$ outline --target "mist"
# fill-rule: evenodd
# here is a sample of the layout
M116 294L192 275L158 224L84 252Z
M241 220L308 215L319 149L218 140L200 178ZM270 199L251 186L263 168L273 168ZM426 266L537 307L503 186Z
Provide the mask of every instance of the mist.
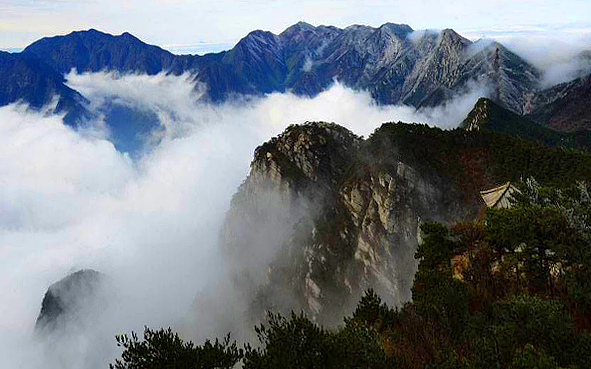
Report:
M367 92L351 90L338 83L314 98L276 93L259 98L238 99L219 105L206 104L200 100L202 88L194 85L190 75L172 76L119 75L110 73L78 74L72 72L66 76L69 86L81 92L90 102L90 108L97 118L86 122L77 130L65 125L62 116L30 111L25 105L15 104L0 108L0 247L3 257L0 263L0 289L5 292L0 314L0 367L62 368L65 362L69 368L104 368L120 354L113 338L116 333L142 332L143 327L175 327L193 338L211 334L224 335L240 317L242 309L230 285L226 262L218 244L219 231L233 195L247 175L255 147L281 132L289 124L320 120L338 123L365 137L386 121L423 122L449 129L458 125L485 90L476 86L442 107L419 110L410 107L377 105ZM50 285L70 273L84 268L92 268L107 275L114 289L108 308L93 313L98 321L89 326L44 340L34 334L34 327L44 293ZM114 102L156 115L157 126L139 136L148 143L135 155L117 150L112 141L113 128L105 117L105 106ZM188 321L185 317L200 296L229 303L231 310L210 309Z
M484 49L494 42L498 42L537 68L541 73L541 88L544 89L591 74L591 32L568 32L568 30L537 30L533 31L499 33L489 32L492 37L487 37L484 33L466 32L459 32L473 41L468 49L466 57L471 57ZM422 29L411 32L407 37L415 43L426 37L438 38L442 30Z
M499 42L539 69L542 73L541 87L546 88L587 75L591 73L591 58L582 56L581 53L591 51L591 34L587 33L552 32L548 31L522 35L508 35L494 38ZM490 39L484 39L483 44L490 41Z

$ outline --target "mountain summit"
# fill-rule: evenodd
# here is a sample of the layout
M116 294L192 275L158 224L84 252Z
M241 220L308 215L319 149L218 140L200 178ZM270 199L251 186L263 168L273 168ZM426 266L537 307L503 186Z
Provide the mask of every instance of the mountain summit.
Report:
M414 31L409 25L388 23L376 28L362 25L354 25L342 29L330 26L313 26L301 21L277 35L270 32L258 30L249 33L230 50L215 54L197 55L175 55L156 46L146 44L129 33L114 36L93 29L39 40L28 46L18 57L41 61L59 76L75 68L78 72L116 71L123 73L140 73L153 74L164 72L177 75L188 72L198 81L208 86L207 97L214 101L223 101L235 93L256 95L290 90L296 94L314 96L330 86L336 80L351 88L369 91L379 104L405 104L417 107L437 105L470 88L471 80L487 87L492 99L514 112L522 114L527 102L527 93L538 89L540 74L534 67L498 43L472 42L449 28L440 32ZM14 99L27 99L27 90L23 87L22 91L15 91ZM6 66L0 63L0 70L6 74Z

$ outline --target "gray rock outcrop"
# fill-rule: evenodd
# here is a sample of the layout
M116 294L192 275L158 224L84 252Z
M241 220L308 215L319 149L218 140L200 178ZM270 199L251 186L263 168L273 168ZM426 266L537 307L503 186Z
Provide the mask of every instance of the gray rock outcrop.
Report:
M235 264L235 279L245 297L251 300L251 312L257 317L265 309L284 311L303 310L314 319L328 324L340 322L344 314L348 314L364 290L372 286L388 303L399 304L410 299L410 290L416 266L414 257L421 221L449 222L474 215L475 204L465 199L459 186L450 176L426 168L390 143L383 143L376 137L364 140L344 128L332 123L308 123L301 126L291 126L282 134L256 149L249 176L234 197L222 234L226 251Z
M105 288L106 276L99 272L89 269L83 269L68 275L49 287L42 301L41 309L36 321L35 330L39 332L52 332L58 329L68 327L83 326L93 320L93 315L98 314L107 303L107 296L105 293Z

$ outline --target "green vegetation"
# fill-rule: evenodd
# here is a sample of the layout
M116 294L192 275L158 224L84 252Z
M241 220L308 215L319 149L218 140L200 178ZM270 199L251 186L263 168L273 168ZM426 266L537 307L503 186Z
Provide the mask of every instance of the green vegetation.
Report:
M514 204L510 209L488 209L478 221L457 223L450 227L439 224L422 225L423 241L414 256L420 261L412 289L413 301L397 308L386 306L373 290L367 291L352 314L338 329L325 329L301 314L293 313L287 317L270 313L266 322L254 328L260 343L242 349L228 339L198 346L184 342L170 330L145 330L143 342L134 334L116 338L124 353L112 368L229 368L240 363L245 368L579 368L591 368L591 196L584 181L591 179L591 154L558 148L547 147L511 136L487 132L445 131L427 126L389 123L376 130L367 140L361 141L342 133L346 140L359 142L359 148L352 150L353 161L336 163L347 168L340 181L374 172L395 170L400 161L432 175L453 177L472 197L477 189L508 180L516 182L523 178L537 178L544 186L532 179L522 182ZM255 156L260 159L270 153L284 169L284 175L295 181L305 176L300 171L283 164L285 154L272 141L257 149ZM297 136L299 126L291 126L285 134ZM323 140L313 144L325 145Z
M292 314L289 319L278 315L270 314L267 325L263 324L255 328L262 347L255 349L247 345L243 364L245 368L364 368L368 367L385 368L390 367L389 360L381 346L379 335L371 328L354 320L349 321L345 327L337 331L329 331L318 326L302 315Z
M418 124L399 123L385 123L364 142L358 155L352 175L364 173L366 167L376 171L383 170L392 170L399 160L431 174L435 170L438 174L451 176L472 190L484 188L493 184L505 181L519 181L523 178L533 177L546 185L565 187L578 180L589 180L591 176L591 154L561 147L548 147L532 141L524 140L508 134L502 134L485 131L469 132L460 128L449 131Z
M476 123L480 130L486 130L492 132L508 134L525 139L534 141L547 146L559 146L582 150L589 150L591 147L591 135L588 131L568 132L562 132L556 131L536 123L524 116L516 114L500 106L491 100L484 98L480 98L475 107L461 125L464 129L471 123Z
M589 180L591 176L591 153L560 146L547 146L539 142L523 139L508 133L496 133L485 130L469 132L461 128L444 130L422 124L384 123L366 139L361 139L344 128L332 123L319 123L290 126L279 136L259 146L255 151L254 163L266 163L269 155L280 169L283 178L295 184L297 188L306 187L307 177L292 156L302 153L294 149L294 145L304 134L309 147L305 149L316 154L322 168L332 175L332 180L345 185L379 172L397 173L400 161L429 176L449 177L471 196L479 190L507 181L517 182L524 178L533 177L546 185L564 187L578 180ZM336 138L328 132L336 132L340 138ZM329 172L336 167L339 172Z
M146 329L142 343L135 334L117 337L118 344L124 348L122 358L111 368L231 368L240 361L245 369L272 368L535 368L589 368L591 363L591 197L584 182L568 188L544 187L531 179L522 183L510 209L488 209L484 218L479 221L458 223L449 228L435 222L422 225L423 241L415 255L420 262L412 290L413 301L399 308L388 307L373 290L368 290L351 316L337 329L326 329L314 323L302 314L293 313L288 317L270 313L266 322L255 328L260 344L240 349L227 338L222 342L207 342L202 346L185 343L169 330L153 331Z
M461 128L446 130L421 124L385 123L365 140L358 151L351 175L363 173L368 169L375 171L388 170L396 170L395 165L401 161L427 173L435 172L441 176L449 176L473 190L477 190L506 181L518 182L525 178L534 177L546 186L567 187L579 180L591 180L591 153L560 146L546 146L538 142L521 138L512 134L487 131L467 131Z
M116 336L117 344L124 349L121 359L117 359L114 365L110 364L110 369L133 369L214 368L226 369L233 368L243 356L243 350L238 348L235 342L230 343L229 334L221 343L217 339L213 344L208 340L201 346L196 346L191 342L185 342L179 338L178 334L172 332L171 328L165 329L153 330L145 328L143 341L139 340L137 335L133 331L130 338L126 335Z

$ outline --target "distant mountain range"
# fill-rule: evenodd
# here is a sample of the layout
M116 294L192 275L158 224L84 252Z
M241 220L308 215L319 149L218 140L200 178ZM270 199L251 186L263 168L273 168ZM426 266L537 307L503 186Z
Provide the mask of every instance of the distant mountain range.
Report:
M5 52L0 52L0 106L19 101L24 101L34 108L40 108L56 99L55 111L67 113L66 121L72 123L85 111L84 105L86 101L82 95L65 85L65 80L62 74L58 72L39 59L28 57L22 54L13 54Z
M374 98L381 104L402 103L415 106L436 105L467 88L467 81L474 80L488 83L493 95L511 110L521 113L524 103L524 93L538 88L540 73L532 66L498 43L471 42L450 29L440 32L414 32L410 26L387 23L378 28L354 25L343 29L324 26L315 27L301 21L278 35L260 30L251 32L229 51L201 56L175 55L158 47L146 44L128 33L114 36L93 30L72 33L68 35L41 39L27 47L21 54L26 57L42 59L58 73L68 73L73 67L80 72L109 70L154 74L164 71L176 74L187 72L194 73L197 81L204 82L208 87L208 97L214 101L221 101L234 93L258 95L271 92L291 90L296 93L313 96L325 89L336 79L350 87L369 90Z
M540 92L541 71L497 42L468 40L449 28L440 32L415 31L407 25L387 23L377 28L355 24L343 29L331 26L314 26L300 21L278 35L260 30L251 32L228 51L203 55L176 55L156 46L146 44L129 33L115 36L95 30L73 32L68 35L44 38L33 43L18 54L0 53L0 101L2 105L21 100L38 107L51 101L54 94L58 96L58 111L68 111L70 123L84 113L84 98L64 84L63 75L74 68L79 72L116 71L123 73L145 73L151 75L163 72L179 75L188 72L207 87L205 98L215 102L223 101L235 94L258 95L289 90L298 95L314 96L327 88L336 80L351 88L367 90L379 104L404 104L416 107L436 106L469 89L473 80L487 88L489 98L510 111L519 114L531 113L532 120L561 130L571 113L583 116L572 130L588 128L590 123L582 106L570 108L571 98L564 99L568 91L582 89L589 92L589 77L571 85L553 88Z

